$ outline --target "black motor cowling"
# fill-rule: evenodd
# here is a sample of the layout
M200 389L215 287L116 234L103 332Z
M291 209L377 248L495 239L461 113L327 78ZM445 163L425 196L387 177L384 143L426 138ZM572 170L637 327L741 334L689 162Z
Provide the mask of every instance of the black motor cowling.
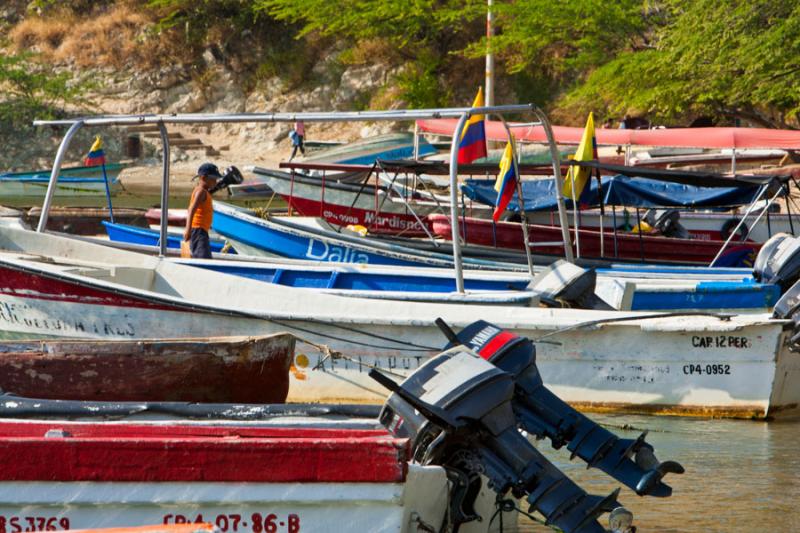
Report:
M526 288L537 293L540 297L542 303L551 306L567 306L587 309L610 310L614 308L604 301L595 293L596 279L596 273L594 269L585 269L564 260L558 260L540 271L531 281Z
M665 237L687 239L691 237L687 229L679 223L680 217L680 211L676 209L668 209L662 213L658 211L656 221L651 225L656 229Z
M212 194L231 185L237 185L242 183L244 179L238 168L234 166L229 166L226 170L222 178L217 181L217 183L208 191Z
M454 492L461 496L452 499L450 515L456 525L478 518L471 503L479 490L481 476L488 478L490 487L499 494L510 492L517 497L526 496L532 510L539 511L549 523L568 533L604 533L605 529L596 521L599 516L618 507L616 500L618 490L605 497L589 495L544 457L517 429L517 420L512 404L516 388L512 375L483 360L465 346L456 346L429 360L399 385L375 370L370 374L393 392L386 402L380 416L381 423L393 434L411 439L414 459L423 464L436 464L444 466L456 487L467 485L466 489Z
M641 495L664 497L671 495L672 489L661 481L666 473L683 473L683 466L671 461L661 463L656 459L652 446L645 441L646 431L636 439L621 439L571 407L545 387L535 362L535 346L530 340L501 329L485 321L477 321L460 332L451 342L467 345L483 358L514 376L515 394L512 403L516 416L524 430L538 438L548 438L556 449L566 445L571 454L571 458L578 457L586 462L588 466L598 468Z
M779 284L782 293L786 292L800 277L800 239L785 233L778 233L765 242L761 248L756 259L753 270L753 275L756 280L762 283Z

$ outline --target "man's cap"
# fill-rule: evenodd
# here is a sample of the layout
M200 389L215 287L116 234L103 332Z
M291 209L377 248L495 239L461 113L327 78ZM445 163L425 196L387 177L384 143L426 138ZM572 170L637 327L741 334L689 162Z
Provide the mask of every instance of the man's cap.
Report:
M207 162L200 165L200 166L197 172L197 176L205 176L214 178L218 179L222 177L222 176L217 166L211 163Z

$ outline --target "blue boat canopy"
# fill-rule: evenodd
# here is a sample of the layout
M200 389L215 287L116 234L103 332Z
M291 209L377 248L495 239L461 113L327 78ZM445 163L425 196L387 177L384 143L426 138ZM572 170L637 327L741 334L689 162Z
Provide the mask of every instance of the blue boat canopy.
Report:
M692 208L715 208L730 207L750 204L757 198L763 189L763 185L728 187L701 187L687 184L666 182L649 179L618 175L602 177L602 189L598 188L597 180L593 178L590 182L590 191L584 191L580 204L591 206L608 205L649 208L671 207ZM557 209L555 185L551 178L522 181L523 198L526 211L552 211ZM474 201L491 206L495 204L497 193L494 189L495 179L469 179L460 186L465 195ZM514 211L519 211L516 192L507 209ZM571 200L566 200L567 205L571 207Z

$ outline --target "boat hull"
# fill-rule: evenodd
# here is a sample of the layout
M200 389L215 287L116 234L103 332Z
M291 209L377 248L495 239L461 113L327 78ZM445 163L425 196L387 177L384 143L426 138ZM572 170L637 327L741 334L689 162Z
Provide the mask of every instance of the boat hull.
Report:
M54 264L21 259L17 254L4 254L0 261L0 330L18 334L105 338L167 337L178 332L183 336L254 334L287 331L300 337L290 383L289 401L380 402L386 394L368 375L374 366L402 376L416 369L447 342L433 321L441 317L457 331L482 316L500 327L535 340L542 378L562 399L586 407L649 412L750 417L788 416L800 406L800 366L789 349L792 322L759 315L666 314L651 318L641 314L574 310L391 302L324 295L206 271L142 255L55 236L8 229L0 233L5 247L16 246L37 254L48 250L61 260ZM68 265L70 255L96 258L101 266L91 270L84 259L75 268Z
M605 258L668 263L710 265L724 243L720 241L677 239L657 236L622 233L605 232L603 246L601 246L600 232L579 229L580 256L588 258ZM485 246L524 250L524 241L521 225L517 223L498 222L463 217L459 222L468 243ZM529 242L533 253L560 255L564 253L560 226L529 225ZM762 244L753 242L731 243L714 265L727 267L752 266ZM442 215L429 215L428 219L435 234L446 239L452 238L452 228L449 217ZM577 251L576 239L573 235L573 249ZM536 243L559 243L555 244L540 244Z
M383 254L375 253L366 247L362 248L347 246L320 238L309 237L304 232L288 231L269 221L259 221L251 217L244 219L236 214L232 214L229 209L216 205L212 228L233 242L234 246L248 254L266 252L272 256L276 255L291 258L340 263L392 265L407 266L423 265L423 261L417 261L413 258L404 258L397 254Z
M0 343L0 389L22 396L50 399L96 401L162 401L240 403L284 403L289 389L289 369L294 357L294 338L290 335L275 335L266 337L212 338L184 340L163 339L127 341L9 341Z
M764 418L778 411L787 415L800 404L798 387L785 387L773 396L772 388L777 376L785 374L787 383L796 383L800 376L800 368L787 366L793 357L785 346L786 336L778 324L742 326L719 321L712 331L691 316L679 320L681 327L675 328L676 319L617 324L560 333L549 340L560 344L538 343L538 363L545 382L564 400L586 409L749 418ZM224 334L221 330L244 332L259 324L263 331L286 329L311 342L329 345L343 355L326 353L305 342L299 345L290 379L289 401L381 402L386 393L367 375L372 367L403 375L415 369L446 342L436 327L426 319L355 320L348 332L339 325L305 320L253 321L200 313L181 313L166 309L133 308L125 300L113 306L108 298L96 304L65 302L63 288L57 288L58 296L32 295L17 298L0 293L0 328L26 335L54 335L103 338L134 338L144 332L168 336L170 331L185 330ZM535 339L555 332L554 327L515 324L514 332ZM468 325L451 319L444 317L456 328ZM353 306L359 306L359 300L352 298Z
M158 246L160 239L160 232L152 229L102 221L108 235L112 241L153 246ZM182 234L174 233L168 233L167 240L167 248L180 249L183 238ZM212 252L221 253L225 248L226 244L223 240L215 239L210 239L210 248ZM235 254L235 250L230 249L225 252Z
M430 524L442 524L448 501L448 482L444 468L408 465L408 442L378 430L311 429L304 427L245 428L227 425L183 425L161 422L158 426L126 423L80 423L60 422L0 422L0 516L7 531L31 529L54 530L200 522L210 522L223 531L238 533L331 531L332 525L345 531L417 532L417 519Z
M425 232L421 223L426 215L435 211L436 205L414 203L414 211L420 219L414 216L408 206L398 199L393 199L384 188L378 188L372 184L359 185L353 184L342 184L332 180L272 172L261 171L255 169L256 174L263 183L285 200L291 210L302 216L311 216L324 218L328 222L337 226L360 225L365 227L372 233L402 234L408 236L424 236Z
M55 196L62 197L103 196L106 190L101 165L91 167L70 167L61 169L58 185L55 190ZM50 175L50 170L0 174L0 196L43 196L47 191ZM120 164L107 164L105 167L111 193L119 192L123 188L116 177L124 167Z
M723 227L733 228L737 222L743 218L741 214L734 215L729 213L707 213L688 211L680 211L679 223L686 228L693 239L711 241L723 241L727 239L730 231L723 231ZM795 234L800 228L800 220L791 220L788 214L771 214L769 224L764 219L756 225L752 224L754 217L750 217L746 224L750 231L747 239L759 243L765 243L773 234L782 233ZM601 219L599 210L583 210L579 214L580 227L599 232ZM529 212L527 215L530 223L545 225L558 225L558 213L542 212ZM603 226L608 229L613 226L613 216L607 211L603 219ZM625 218L621 213L617 213L617 223L621 225ZM629 223L635 224L635 214L628 218ZM572 225L573 215L569 211L568 220Z

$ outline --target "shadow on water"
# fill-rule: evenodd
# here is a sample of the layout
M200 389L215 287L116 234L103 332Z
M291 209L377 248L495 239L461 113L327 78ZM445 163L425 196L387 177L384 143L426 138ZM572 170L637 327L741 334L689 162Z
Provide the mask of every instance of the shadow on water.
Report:
M633 512L640 532L723 532L770 531L779 532L800 531L800 518L795 509L800 497L800 457L797 449L800 438L800 422L761 422L659 417L613 416L592 415L594 419L622 436L634 439L640 431L618 429L626 425L649 430L648 441L654 444L659 460L675 459L686 468L683 476L668 476L666 480L674 489L673 496L665 499L643 498L624 488L620 495L621 502ZM554 450L542 441L538 447L572 478L590 493L605 495L619 485L597 470L587 470L584 463L569 460L568 452ZM519 521L523 532L553 531L523 518Z

